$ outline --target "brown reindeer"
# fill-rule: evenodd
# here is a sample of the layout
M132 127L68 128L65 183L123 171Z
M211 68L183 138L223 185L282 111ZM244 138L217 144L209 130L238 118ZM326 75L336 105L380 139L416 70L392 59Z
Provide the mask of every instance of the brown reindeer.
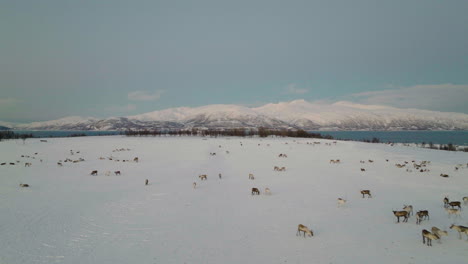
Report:
M366 171L364 168L359 169L363 172Z
M97 170L93 170L91 173L91 175L95 176L99 173L98 172Z
M429 212L426 210L420 210L422 211L418 211L416 215L416 224L420 224L422 220L426 219L427 217L428 221L430 219L429 216Z
M27 184L23 184L21 182L19 186L22 187L29 187L29 185Z
M393 211L393 214L397 217L397 221L399 224L399 219L400 217L404 217L404 218L403 222L407 222L408 220L408 212L406 211Z
M137 163L139 162L139 158L137 157L136 157L132 160Z
M149 183L149 180L147 178L145 181L145 185L146 187Z
M296 236L301 235L301 232L305 233L304 234L304 239L305 237L306 232L310 238L311 236L312 238L313 234L312 230L310 230L307 226L300 224L299 223L298 228L296 234Z
M466 197L463 197L463 201L466 206L468 203L468 196L464 196Z
M436 234L432 234L432 233L424 229L422 231L423 245L425 242L425 238L427 238L427 244L428 246L432 246L432 240L438 240L439 238Z
M252 180L254 180L255 179L253 174L250 173L248 178Z
M448 207L449 200L447 196L445 196L443 200L444 204L444 207Z
M207 180L207 175L205 174L203 175L199 175L200 180Z
M26 164L25 162L25 167L30 167L32 164L28 162Z
M451 201L453 202L449 202L448 205L452 207L452 208L457 207L461 210L461 203L458 201Z
M251 191L252 195L256 195L254 194L259 195L260 195L260 192L258 188L252 188L252 193Z
M461 234L464 233L467 235L467 241L468 239L468 227L463 226L459 225L455 225L453 223L450 227L450 229L454 229L454 230L458 231L459 235L459 239L463 239L462 238Z
M370 190L361 190L362 198L364 198L367 193L368 197L369 198L373 197L372 196L370 192Z
M114 173L117 177L117 175L121 175L121 172L119 171L114 171Z

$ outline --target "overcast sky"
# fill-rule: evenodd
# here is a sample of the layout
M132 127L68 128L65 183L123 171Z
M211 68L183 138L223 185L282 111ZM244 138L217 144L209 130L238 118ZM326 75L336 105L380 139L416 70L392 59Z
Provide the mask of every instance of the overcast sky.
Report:
M132 115L172 107L214 104L236 104L256 106L266 103L300 99L330 102L345 100L368 104L380 104L401 107L468 113L468 1L410 0L375 1L348 0L334 1L215 0L180 1L134 0L130 1L2 0L0 6L0 120L21 122L47 120L73 115L101 117Z

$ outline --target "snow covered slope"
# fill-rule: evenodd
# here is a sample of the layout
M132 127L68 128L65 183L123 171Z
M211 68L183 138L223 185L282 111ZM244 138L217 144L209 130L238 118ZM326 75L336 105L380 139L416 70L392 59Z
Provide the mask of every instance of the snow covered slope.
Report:
M382 264L405 263L421 264L444 263L465 263L468 258L468 238L458 239L458 233L448 227L452 224L468 226L468 211L464 204L460 217L448 217L441 201L447 194L451 200L460 200L467 195L468 167L454 171L455 164L466 164L468 153L439 151L419 148L350 142L315 140L316 144L304 139L272 138L260 139L254 138L144 137L105 136L78 138L52 138L45 142L35 139L0 142L0 161L8 164L0 167L0 263L93 263L108 264L131 263L200 263L211 264L266 263L378 263ZM400 210L404 204L412 204L415 210L429 210L430 218L417 225L413 215L407 223L397 223L391 210ZM439 244L435 240L431 248L422 244L421 229L431 230L432 225L449 232ZM413 161L419 163L424 160L431 161L427 168L429 172L418 172L411 166L411 173L394 165ZM314 237L296 237L298 223L313 229ZM361 198L361 189L371 189L372 198ZM348 200L342 208L336 205L338 196ZM273 171L273 166L286 167L286 172ZM253 196L250 190L257 187L262 194ZM208 174L208 180L200 182L199 174ZM67 158L84 161L75 163L63 161ZM139 162L122 162L139 156ZM331 159L340 159L340 164L330 164ZM266 187L271 188L271 195L263 194ZM121 176L105 173L120 170ZM98 170L98 176L90 176L91 170ZM30 184L28 188L19 187L20 182ZM254 173L255 180L248 179L249 173ZM448 178L439 177L441 173L449 174ZM287 154L287 158L277 157L281 153ZM30 167L24 167L25 162L33 163ZM144 185L145 179L149 180L149 186ZM56 165L61 159L63 166Z
M211 105L193 108L187 107L173 108L132 116L99 120L94 118L84 118L74 117L45 122L38 122L14 127L18 129L56 130L100 130L155 129L165 128L170 129L189 128L254 128L263 127L280 129L281 128L298 128L308 130L447 130L468 129L468 115L460 113L448 113L414 109L400 109L386 106L364 105L341 101L333 104L312 103L302 100L269 104L260 107L252 108L235 105Z

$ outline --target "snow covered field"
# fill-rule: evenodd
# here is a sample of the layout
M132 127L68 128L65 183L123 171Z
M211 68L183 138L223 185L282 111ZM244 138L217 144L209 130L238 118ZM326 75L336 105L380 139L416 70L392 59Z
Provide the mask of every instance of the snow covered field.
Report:
M327 140L279 138L231 138L167 137L129 138L121 136L56 138L41 142L37 139L0 142L0 163L7 162L0 169L0 263L198 263L464 263L468 262L468 242L465 234L460 241L457 231L448 228L452 223L468 226L468 207L462 205L461 217L448 217L442 202L444 196L459 201L468 194L468 153L440 151L409 147L338 141L336 145ZM417 226L415 215L407 223L397 223L391 210L401 210L404 204L412 204L415 210L429 210L430 219ZM421 229L431 230L432 225L449 232L440 243L434 242L430 248L422 243ZM297 224L304 224L313 230L314 237L296 237ZM424 160L432 162L426 167L431 171L422 173L412 168L412 159L419 163ZM362 198L361 189L371 189L372 198ZM406 160L412 172L395 167ZM345 206L337 207L337 197L349 200ZM105 176L105 171L121 171L121 176ZM262 195L251 195L251 187L257 187ZM273 166L286 167L284 172L273 171ZM200 182L199 174L208 174L208 180ZM85 161L74 163L63 161L68 158ZM265 186L271 189L272 195L264 195ZM456 164L464 164L465 168L454 171ZM139 162L122 162L138 156ZM330 159L340 159L340 164L330 164ZM19 183L28 183L30 188L20 188ZM98 176L90 176L91 170L98 170ZM248 180L249 173L254 173L255 180ZM448 173L448 178L439 177L440 173ZM131 149L127 151L112 151L119 148ZM282 153L287 154L287 158L277 157ZM30 167L24 167L25 162L33 163ZM145 179L149 180L149 186L144 185ZM64 166L57 166L60 159Z

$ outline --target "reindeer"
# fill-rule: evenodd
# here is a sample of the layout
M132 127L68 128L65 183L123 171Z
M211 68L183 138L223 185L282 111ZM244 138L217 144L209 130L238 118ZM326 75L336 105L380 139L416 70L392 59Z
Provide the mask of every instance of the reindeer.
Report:
M195 190L196 186L196 182L193 182L193 187Z
M64 165L60 162L58 162L57 165L61 167Z
M458 209L449 208L445 208L446 212L447 210L448 216L450 219L450 215L455 215L456 218L457 216L460 217L460 210Z
M312 238L313 234L312 230L310 230L307 226L300 224L299 223L298 228L296 234L296 236L300 235L302 231L304 234L304 239L305 237L306 232L310 238L311 236Z
M106 171L105 174L105 176L110 176L111 174L111 172L110 171Z
M445 196L443 200L444 204L444 207L447 208L448 206L449 200L447 196Z
M393 211L393 214L397 217L398 221L399 224L399 217L404 217L404 218L403 222L407 222L408 220L408 212L406 211Z
M366 171L364 168L359 169L363 172Z
M137 157L136 157L132 160L137 163L139 162L139 158Z
M274 171L279 171L280 168L278 166L274 166Z
M25 162L25 167L30 167L32 164L28 162L26 164Z
M219 180L220 179L222 178L222 174L220 172L218 176L219 176Z
M468 239L468 227L459 225L454 225L453 223L450 227L450 229L454 229L454 230L458 231L459 235L459 239L463 239L462 238L461 234L464 233L467 235L467 241Z
M0 164L0 165L4 166L2 165L6 165L6 162L4 162Z
M429 214L427 210L420 210L422 211L418 211L416 215L416 224L420 224L422 220L424 220L426 217L429 221Z
M466 206L468 203L468 196L464 196L466 197L463 197L463 201Z
M149 180L147 178L145 181L145 186L149 185Z
M205 174L203 175L199 175L200 180L207 180L207 175Z
M404 205L403 210L408 212L408 217L411 215L413 215L413 206L411 205Z
M29 187L29 185L27 184L20 183L20 185L18 186L23 187Z
M440 174L441 177L445 177L446 178L450 176L447 174Z
M271 191L268 187L264 189L266 190L264 191L265 195L271 195Z
M258 188L252 188L252 193L251 191L252 195L257 194L255 195L260 195L260 192Z
M255 179L253 174L251 173L250 173L248 178L252 180L254 180Z
M461 210L461 203L458 201L451 201L453 202L449 202L448 205L452 207L452 208L457 207Z
M434 226L431 230L433 234L437 235L439 238L439 243L441 238L443 236L448 236L448 235L447 231L440 230L440 229Z
M370 190L361 190L361 193L363 197L362 198L366 197L365 196L365 194L367 194L369 199L370 198L372 197L372 196L370 192Z
M340 198L338 198L337 201L338 207L342 207L341 206L346 204L347 200Z
M425 238L427 238L427 244L428 246L432 246L432 240L438 240L439 238L436 234L432 234L432 233L424 229L422 231L423 245L425 242Z
M90 175L96 176L98 173L98 171L97 170L93 170Z
M286 169L286 167L281 167L281 169L280 167L278 171L285 171Z
M114 173L117 177L117 175L121 175L121 172L119 171L114 171Z

